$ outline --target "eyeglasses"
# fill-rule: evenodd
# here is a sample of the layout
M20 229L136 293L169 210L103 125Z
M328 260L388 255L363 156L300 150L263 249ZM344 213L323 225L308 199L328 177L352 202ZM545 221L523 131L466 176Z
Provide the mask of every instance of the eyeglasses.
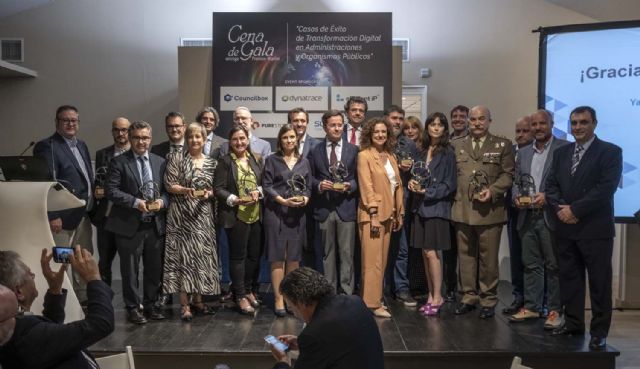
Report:
M131 140L142 141L151 141L151 137L147 136L133 136L132 135Z
M74 125L78 124L80 120L78 119L59 119L57 120L65 125Z
M170 130L175 129L179 129L185 126L183 125L166 125L166 129Z
M128 129L126 128L119 128L121 129L116 128L112 128L112 132L117 133L124 133L128 132Z

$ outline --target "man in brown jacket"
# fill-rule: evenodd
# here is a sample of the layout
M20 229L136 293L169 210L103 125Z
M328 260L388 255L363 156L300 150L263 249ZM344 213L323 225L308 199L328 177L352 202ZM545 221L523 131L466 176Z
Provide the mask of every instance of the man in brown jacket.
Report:
M459 273L459 291L462 295L461 302L456 306L455 314L464 314L473 310L479 301L481 306L479 317L483 319L493 317L497 298L498 270L498 254L502 228L507 219L504 204L505 192L511 187L514 168L514 158L511 141L488 133L491 120L491 112L485 106L474 106L469 113L469 136L452 142L455 151L457 166L457 190L452 210L452 218L455 223L460 268Z

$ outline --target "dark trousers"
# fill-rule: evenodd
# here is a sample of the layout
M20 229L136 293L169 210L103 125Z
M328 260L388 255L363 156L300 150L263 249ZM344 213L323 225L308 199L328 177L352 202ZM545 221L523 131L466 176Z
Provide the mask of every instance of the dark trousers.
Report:
M524 266L522 260L522 246L521 239L518 233L517 227L518 209L508 205L507 209L508 217L507 228L510 256L510 268L511 272L512 294L514 299L520 302L524 302Z
M385 275L385 292L393 295L397 295L403 293L409 293L408 266L408 258L409 248L407 240L405 222L402 229L396 232L392 232L390 244L389 253Z
M450 226L451 242L451 248L447 250L442 250L443 278L445 293L456 292L458 281L457 277L458 259L458 249L455 228L452 221Z
M142 304L145 308L149 308L155 303L158 298L158 287L161 283L162 265L162 258L164 247L164 236L158 236L154 222L149 223L142 223L134 236L130 238L119 235L115 236L118 253L120 257L120 263L122 278L124 303L128 310L138 308L141 304L141 300L138 294L139 266L140 260L142 257L143 269L143 295Z
M315 240L316 234L316 229L318 222L315 221L313 217L313 208L308 205L308 210L306 214L306 241L302 249L302 265L311 268L316 269L316 259L315 255L316 251L316 244Z
M97 246L99 258L98 265L101 277L104 282L110 286L112 281L112 263L117 253L117 249L115 237L115 234L109 231L104 230L102 226L96 227L97 231Z
M592 336L607 337L611 323L612 311L612 262L613 238L601 239L575 240L558 237L557 241L559 258L561 300L565 308L565 321L568 329L584 330L585 290L585 269L588 276L592 315L590 330Z
M226 230L229 241L229 268L232 285L231 286L236 299L244 298L247 293L251 293L257 285L260 258L262 250L262 229L260 221L248 224L238 220L233 227Z

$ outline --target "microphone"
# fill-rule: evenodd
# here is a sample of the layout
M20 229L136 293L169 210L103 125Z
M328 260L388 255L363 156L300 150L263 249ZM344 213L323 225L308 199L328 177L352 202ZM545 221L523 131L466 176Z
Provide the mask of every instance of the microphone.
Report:
M35 142L33 141L31 141L27 147L19 154L19 156L23 156L27 150L28 150L35 145Z
M52 171L53 181L56 182L58 181L56 177L56 171L55 156L53 148L53 138L49 138L50 149L51 153L52 163Z

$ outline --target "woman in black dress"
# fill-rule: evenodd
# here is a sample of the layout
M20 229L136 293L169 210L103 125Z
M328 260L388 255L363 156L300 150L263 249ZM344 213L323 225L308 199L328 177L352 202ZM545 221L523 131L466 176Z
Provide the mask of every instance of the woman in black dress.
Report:
M415 213L412 229L411 242L412 247L421 248L423 252L423 259L429 291L427 303L419 309L423 314L428 316L437 315L444 301L441 293L442 277L442 269L440 257L441 250L448 250L451 246L450 231L451 205L456 189L456 164L455 155L448 141L449 133L447 118L444 114L437 112L430 115L426 120L423 138L423 149L418 160L427 164L431 174L430 179L424 187L420 186L416 180L412 179L409 183L409 190L416 194L413 212Z
M231 129L229 136L229 147L230 151L219 159L214 178L215 193L218 200L219 208L218 216L226 231L229 241L229 262L232 288L240 313L254 316L255 310L260 304L253 289L257 286L258 271L262 245L261 206L260 201L262 168L261 159L251 152L249 144L249 134L243 126L236 126Z
M275 300L274 312L279 317L283 317L286 312L283 298L278 288L285 274L298 268L302 250L302 244L306 239L306 214L305 207L308 203L311 192L310 183L310 165L307 159L300 156L298 152L298 144L296 132L291 124L287 124L279 130L277 141L278 152L266 158L263 176L263 187L265 194L265 203L264 222L266 241L266 256L271 265L271 280L274 288Z

